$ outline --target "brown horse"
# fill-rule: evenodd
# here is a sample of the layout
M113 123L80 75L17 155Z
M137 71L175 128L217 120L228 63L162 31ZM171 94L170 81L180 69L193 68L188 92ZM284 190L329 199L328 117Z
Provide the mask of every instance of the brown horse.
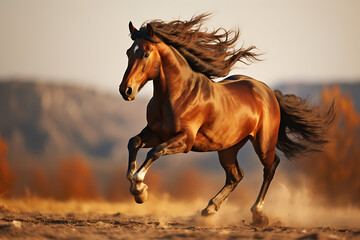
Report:
M226 184L202 212L203 216L214 214L243 177L243 172L237 163L237 153L249 139L252 143L255 151L264 167L263 183L259 194L251 209L254 224L265 225L269 221L262 213L265 196L280 160L275 151L276 146L289 157L310 151L318 150L320 145L327 142L326 132L334 117L333 105L327 113L320 115L318 107L309 107L307 101L293 95L282 95L280 91L273 91L263 83L246 76L240 75L231 76L219 82L214 82L210 78L226 76L237 61L245 63L257 60L258 55L252 52L255 46L233 50L239 35L237 31L229 31L218 29L211 32L200 29L208 15L199 15L188 21L179 21L165 22L158 20L150 22L138 30L129 22L131 37L134 42L127 52L128 66L119 89L121 94L125 100L134 100L137 93L149 80L153 80L153 96L147 107L147 126L136 136L130 139L128 144L129 162L127 177L131 184L130 190L137 203L143 203L147 198L147 186L142 182L151 164L161 156L192 151L217 151L220 162L226 173ZM136 170L136 156L139 148L152 148L140 168Z

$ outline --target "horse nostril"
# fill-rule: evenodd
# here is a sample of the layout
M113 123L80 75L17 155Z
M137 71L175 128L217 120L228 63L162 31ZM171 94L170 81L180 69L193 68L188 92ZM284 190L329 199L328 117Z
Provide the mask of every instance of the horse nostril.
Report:
M131 87L127 87L126 91L125 92L126 96L130 96L132 92L132 88Z

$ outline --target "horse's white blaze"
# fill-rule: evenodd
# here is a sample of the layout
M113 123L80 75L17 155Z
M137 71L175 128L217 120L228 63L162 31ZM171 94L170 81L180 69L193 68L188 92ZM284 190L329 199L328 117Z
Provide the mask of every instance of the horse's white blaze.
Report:
M134 50L134 55L139 48L139 46L137 45L135 45Z

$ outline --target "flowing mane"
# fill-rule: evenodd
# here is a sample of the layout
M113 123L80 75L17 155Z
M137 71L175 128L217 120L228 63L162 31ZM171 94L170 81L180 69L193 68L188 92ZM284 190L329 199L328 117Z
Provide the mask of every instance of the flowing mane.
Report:
M168 45L170 45L177 49L185 58L193 70L204 74L210 78L225 77L230 71L237 61L247 64L258 60L258 54L251 51L257 48L254 45L247 48L234 49L239 36L239 30L237 29L228 31L223 28L214 29L212 32L207 29L202 29L202 25L208 18L210 14L202 14L193 17L188 21L175 20L170 22L165 22L161 20L154 20L146 22L152 26L155 36ZM146 34L145 23L140 30L132 35L132 39L141 37L156 43L156 39L149 38Z

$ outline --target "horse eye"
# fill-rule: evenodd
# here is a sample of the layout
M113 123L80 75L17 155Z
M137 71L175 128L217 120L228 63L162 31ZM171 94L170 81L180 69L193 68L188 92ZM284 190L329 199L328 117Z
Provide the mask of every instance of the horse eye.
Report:
M144 56L144 58L148 58L150 54L149 53L145 53Z

